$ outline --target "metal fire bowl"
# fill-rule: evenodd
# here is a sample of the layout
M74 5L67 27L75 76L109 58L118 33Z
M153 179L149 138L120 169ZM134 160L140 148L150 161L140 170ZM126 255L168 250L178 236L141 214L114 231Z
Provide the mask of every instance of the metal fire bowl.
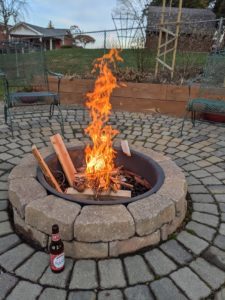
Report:
M157 192L162 185L165 177L164 172L157 162L156 162L150 157L136 151L131 150L132 155L133 156L129 157L124 154L121 149L114 147L117 153L115 162L116 166L122 166L126 169L131 171L141 176L147 180L150 184L152 188L147 192L135 197L131 198L127 198L104 196L100 196L98 200L94 199L94 197L81 194L77 195L69 195L60 193L50 186L46 180L40 168L38 166L37 173L37 177L39 181L47 190L49 194L53 194L61 198L84 205L97 205L101 204L105 205L122 204L127 204L147 197ZM70 156L77 169L85 164L84 155L84 147L72 147L67 149ZM58 171L62 171L61 166L55 153L53 153L45 158L45 161L50 169L54 174Z

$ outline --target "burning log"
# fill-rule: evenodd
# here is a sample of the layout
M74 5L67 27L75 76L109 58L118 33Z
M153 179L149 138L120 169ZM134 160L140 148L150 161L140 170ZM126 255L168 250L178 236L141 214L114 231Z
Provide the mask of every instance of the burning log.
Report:
M54 176L53 175L42 157L40 153L35 145L33 145L32 148L32 152L40 167L43 173L50 184L53 187L59 192L62 193L62 191Z
M151 187L151 186L147 180L143 178L142 178L138 175L131 171L127 170L125 170L124 173L125 176L128 176L129 175L133 177L137 183L141 184L143 186L147 189L150 189Z
M58 134L55 135L51 137L50 138L51 142L58 158L63 169L66 177L70 186L71 186L72 188L75 175L77 172L75 168L68 152L63 141L61 136Z
M131 156L131 154L128 142L127 140L121 140L121 146L122 150L127 156Z
M127 190L117 190L116 192L112 191L104 191L99 195L103 196L118 197L131 198L131 191ZM94 191L91 189L86 189L82 192L80 192L73 188L69 187L65 192L66 194L77 195L95 196L95 191Z

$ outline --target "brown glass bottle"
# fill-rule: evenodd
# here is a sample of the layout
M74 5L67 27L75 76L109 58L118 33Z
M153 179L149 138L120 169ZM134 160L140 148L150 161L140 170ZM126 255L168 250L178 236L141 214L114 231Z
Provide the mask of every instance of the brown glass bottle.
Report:
M59 234L59 228L57 224L54 224L52 227L52 237L49 249L50 253L50 267L52 271L52 272L57 273L63 271L65 263L64 250L64 246Z

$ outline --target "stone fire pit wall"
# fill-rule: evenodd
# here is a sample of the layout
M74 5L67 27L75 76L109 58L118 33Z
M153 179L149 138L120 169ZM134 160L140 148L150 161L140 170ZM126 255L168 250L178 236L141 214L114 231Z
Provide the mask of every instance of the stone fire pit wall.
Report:
M52 224L57 223L59 226L62 239L64 243L66 256L77 258L93 258L116 257L122 254L134 252L144 247L156 244L165 239L179 227L185 216L187 206L185 196L186 198L187 188L185 177L181 170L170 158L157 153L150 149L139 147L134 149L152 157L162 168L165 174L165 180L158 192L145 198L129 204L130 205L87 205L82 207L77 203L64 200L52 195L47 195L47 191L36 179L37 164L31 153L24 157L19 164L11 172L9 176L9 199L13 208L14 222L16 230L28 239L33 241L43 248L47 248L50 238ZM43 157L50 155L54 150L49 147L41 150ZM76 147L84 144L77 142Z

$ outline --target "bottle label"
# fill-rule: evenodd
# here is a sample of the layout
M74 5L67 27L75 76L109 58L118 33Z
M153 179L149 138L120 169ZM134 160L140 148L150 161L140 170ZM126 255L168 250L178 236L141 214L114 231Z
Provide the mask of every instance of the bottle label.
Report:
M50 254L50 259L51 269L55 271L61 270L64 267L65 261L64 253L60 253L62 254L56 255Z
M57 234L52 234L52 241L59 241L60 239L59 233L55 233Z

